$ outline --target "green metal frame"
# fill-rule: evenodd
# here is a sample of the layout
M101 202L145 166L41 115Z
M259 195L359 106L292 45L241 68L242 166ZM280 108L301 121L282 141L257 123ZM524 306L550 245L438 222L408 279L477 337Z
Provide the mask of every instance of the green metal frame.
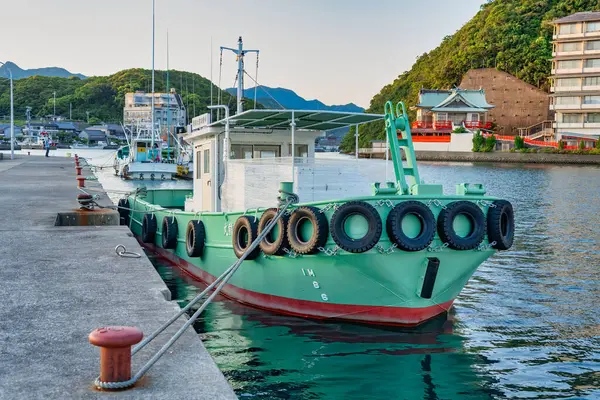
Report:
M399 193L407 195L411 193L411 188L415 185L419 184L420 180L412 140L409 121L405 106L403 102L398 102L394 111L393 103L389 101L384 105L385 119L385 127L390 145L390 149L395 173L397 187ZM403 149L406 157L406 165L403 164L401 149ZM398 139L398 130L402 135L402 139Z

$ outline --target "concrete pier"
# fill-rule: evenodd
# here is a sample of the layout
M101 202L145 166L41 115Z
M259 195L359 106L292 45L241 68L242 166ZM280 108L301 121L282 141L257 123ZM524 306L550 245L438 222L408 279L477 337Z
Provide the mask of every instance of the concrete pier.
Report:
M78 193L73 158L20 156L14 160L4 159L0 163L0 289L2 300L0 311L0 399L33 398L56 399L74 398L215 399L236 399L235 394L191 327L154 366L135 387L122 392L102 392L95 389L93 383L99 372L99 349L88 343L88 334L95 328L111 325L129 325L138 327L148 335L179 310L177 304L167 300L170 296L167 288L127 227L116 226L54 227L58 212L67 212L78 208L76 197ZM170 337L186 321L184 317L133 357L134 374ZM113 249L119 244L143 256L138 259L119 257ZM109 205L108 198L99 198L99 204ZM92 174L85 168L83 176Z

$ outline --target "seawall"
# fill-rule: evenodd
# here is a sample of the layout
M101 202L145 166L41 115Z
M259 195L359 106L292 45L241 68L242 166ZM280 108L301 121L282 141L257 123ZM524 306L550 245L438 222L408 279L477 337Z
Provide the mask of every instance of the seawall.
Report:
M503 163L540 164L569 164L592 165L600 165L600 155L576 154L536 153L523 153L499 152L485 153L463 152L439 151L415 151L416 157L418 161L455 162ZM359 154L360 158L364 158L385 159L385 152L378 152L368 153L364 152Z
M465 152L447 152L425 151L417 151L416 156L418 161L467 162L483 162L506 163L525 163L548 164L573 164L600 165L600 155L574 154L536 153L522 153L500 152L485 153Z

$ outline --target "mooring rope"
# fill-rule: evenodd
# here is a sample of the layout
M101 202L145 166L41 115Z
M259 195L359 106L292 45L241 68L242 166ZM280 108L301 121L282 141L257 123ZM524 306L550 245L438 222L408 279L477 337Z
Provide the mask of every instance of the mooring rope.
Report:
M129 380L122 382L104 382L100 381L100 377L96 378L95 383L96 387L103 389L122 389L134 385L178 339L185 331L201 314L222 289L248 256L270 232L291 205L296 203L300 200L296 194L283 191L279 192L286 196L278 198L280 208L275 216L267 225L262 233L252 242L248 248L237 261L233 264L211 284L168 321L138 344L132 350L132 356L149 343L186 312L203 298L210 290L214 289L213 293L207 298L188 320L154 356Z

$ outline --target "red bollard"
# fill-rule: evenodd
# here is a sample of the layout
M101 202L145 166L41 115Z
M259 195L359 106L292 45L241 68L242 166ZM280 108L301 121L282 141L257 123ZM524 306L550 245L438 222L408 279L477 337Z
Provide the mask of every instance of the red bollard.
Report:
M82 167L78 166L75 167L76 171L76 175L80 176L81 174L82 176L81 170L82 172Z
M92 345L100 347L100 382L123 382L131 379L131 346L141 341L143 337L143 332L139 329L135 327L121 326L111 326L96 329L89 334L89 341Z
M78 182L78 188L85 188L85 177L81 176L77 176L76 178Z

